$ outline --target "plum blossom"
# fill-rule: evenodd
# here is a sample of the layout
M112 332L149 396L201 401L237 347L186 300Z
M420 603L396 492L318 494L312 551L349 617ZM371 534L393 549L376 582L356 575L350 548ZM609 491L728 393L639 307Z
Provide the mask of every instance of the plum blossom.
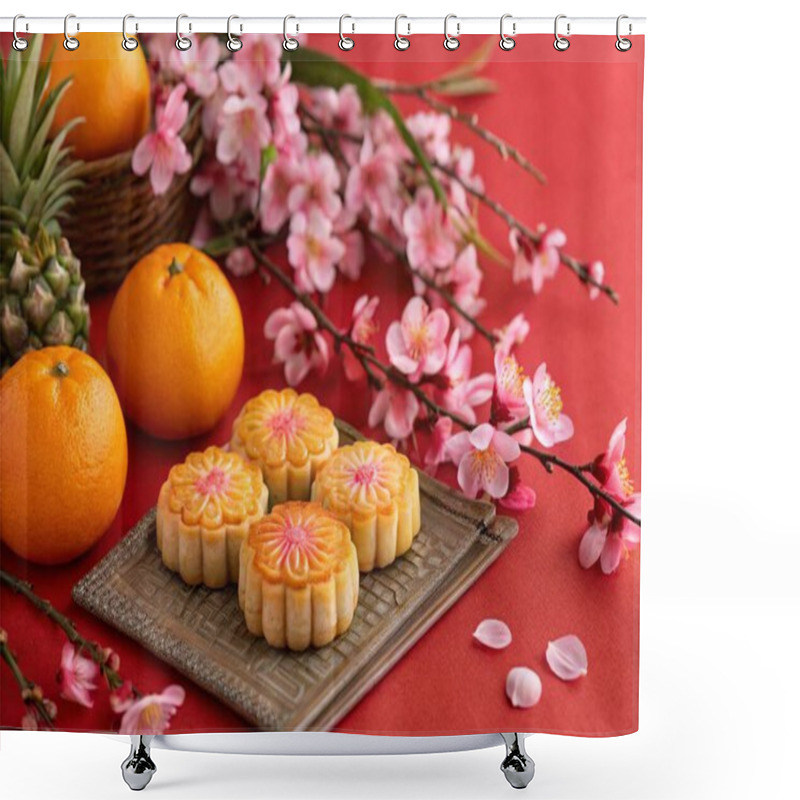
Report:
M433 112L419 112L409 117L406 121L407 128L423 149L430 159L441 164L448 164L450 160L450 145L449 140L451 128L451 119L446 115Z
M353 308L351 325L349 331L350 338L357 343L370 346L378 330L378 325L374 318L379 302L379 297L371 297L362 294L357 300ZM363 368L350 349L346 346L342 351L344 373L349 381L357 381L364 375Z
M347 137L360 136L363 132L365 117L362 110L361 100L357 90L352 84L346 84L338 90L327 87L315 89L312 93L312 114L326 128L346 135L340 138L339 145L348 162L352 163L357 156L359 146L357 142L351 141Z
M296 178L298 166L294 159L286 157L281 157L268 166L263 185L260 208L260 219L262 230L268 233L277 232L286 222L290 216L288 198Z
M410 436L416 419L419 413L419 401L413 392L388 381L382 390L376 393L374 400L369 412L368 423L370 427L376 427L382 423L387 434L392 440L402 440Z
M527 377L523 384L523 392L530 419L531 428L538 442L543 446L549 448L572 437L574 433L574 427L571 418L562 412L563 404L560 389L547 371L546 364L542 363L537 369L532 380Z
M342 274L351 280L356 281L360 278L365 259L365 246L363 233L356 226L356 216L345 205L338 216L333 222L333 231L345 247L344 253L338 264L339 270Z
M471 424L475 424L476 418L474 409L491 399L494 380L490 373L482 373L476 376L471 376L473 353L469 344L461 344L460 331L454 331L447 349L447 356L439 380L445 387L439 394L439 402L447 410L460 415Z
M521 345L526 339L530 329L530 326L523 313L518 313L505 327L494 331L497 341L495 345L495 352L505 356L509 354L515 346Z
M608 575L616 571L623 557L640 543L640 528L601 497L597 497L589 518L590 525L583 535L579 549L579 562L586 570L599 561L602 572ZM623 419L612 433L607 450L594 461L593 473L600 482L603 490L610 495L625 509L636 516L641 514L641 495L635 492L625 460L624 452L627 420Z
M386 345L390 360L393 366L416 383L423 375L433 375L439 372L445 363L448 351L446 340L450 322L447 313L441 309L430 310L428 305L421 297L412 297L407 304L400 321L393 322L387 331Z
M480 492L484 491L494 498L500 498L507 494L510 478L508 464L516 460L520 454L520 448L518 442L489 423L484 423L469 431L464 431L454 436L447 446L449 456L458 466L458 484L468 497L477 497Z
M289 83L280 88L270 99L269 106L269 116L276 148L283 154L298 146L304 151L305 135L301 133L301 124L297 110L299 102L299 91L297 85Z
M345 201L348 208L357 214L366 208L372 216L379 217L387 214L396 206L400 199L400 177L397 163L388 147L375 147L369 134L366 134L358 156L358 160L350 170L347 179L345 194Z
M591 277L598 283L602 284L603 282L605 272L603 263L600 261L593 261L588 266L588 271ZM590 300L595 300L600 295L601 291L599 287L592 284L588 284L588 292Z
M509 235L509 240L514 256L512 275L515 283L530 279L532 284L533 291L536 295L541 292L545 280L554 278L557 273L560 263L560 250L566 243L566 235L559 229L547 230L544 226L540 226L538 231L539 239L535 241L524 235L516 228L512 228Z
M308 213L316 208L325 216L332 220L340 213L342 203L338 192L341 181L340 174L332 157L327 153L322 152L311 155L304 159L302 169L297 171L294 185L288 194L288 205L291 213L300 212Z
M295 270L295 282L299 289L306 292L317 290L323 292L329 291L333 285L336 274L335 266L345 254L345 245L332 233L333 227L331 221L314 206L307 215L301 212L294 214L291 219L290 232L287 242L289 261Z
M220 129L216 145L216 158L225 166L237 162L241 164L244 175L251 180L258 179L261 169L261 153L271 140L272 132L266 115L267 105L266 100L258 94L245 97L230 95L222 105Z
M445 211L436 200L431 188L427 185L420 188L415 195L414 202L405 211L402 218L402 229L407 238L406 252L411 266L425 275L432 275L438 270L449 267L455 259L456 249L453 230Z
M494 385L494 391L492 399L492 418L497 422L512 422L522 419L528 414L526 401L523 390L524 381L526 377L523 369L513 354L504 355L496 350L494 361L495 370Z
M219 79L217 67L222 51L220 43L216 36L211 35L202 38L196 46L184 51L179 50L173 46L168 48L170 66L175 73L180 76L186 84L199 98L210 98L215 92L219 84Z
M534 507L536 502L536 494L533 488L526 485L522 481L519 469L516 465L510 466L509 488L507 493L503 497L499 499L499 504L506 509L519 512L528 510Z
M93 700L91 694L97 687L96 680L99 673L99 668L95 661L80 654L72 643L66 642L62 649L60 667L57 674L57 681L61 689L61 696L65 699L88 708L93 708Z
M329 362L329 350L327 342L318 327L317 322L312 313L299 302L294 302L287 308L277 309L271 313L266 322L264 330L266 338L275 341L274 363L284 363L284 373L287 383L291 386L295 386L301 382L312 368L324 373Z
M247 45L235 53L232 59L223 63L220 69L220 77L227 91L248 94L273 93L279 89L288 81L290 74L290 64L283 68L281 62L282 51L279 37L266 34L249 34L247 38Z
M191 192L196 196L207 196L212 217L216 220L222 222L229 220L235 214L237 197L244 193L246 188L244 184L230 167L226 167L216 160L209 160L203 166L192 178L190 185Z
M486 305L486 300L480 297L480 293L483 275L478 265L476 247L471 243L460 252L448 274L447 281L451 286L451 292L454 299L461 309L471 316L476 317L482 312ZM469 339L474 332L474 326L460 314L453 310L450 317L461 332L462 339Z
M243 277L254 272L256 268L256 262L249 248L245 246L241 246L233 249L227 256L225 263L227 269L236 277Z
M446 416L440 416L433 427L430 445L425 454L423 460L426 472L434 476L438 466L450 460L447 450L447 445L451 438L453 423L452 419Z
M115 713L122 714L119 733L123 735L158 735L163 733L169 728L171 719L185 700L185 690L180 686L175 684L167 686L162 692L135 698L130 683L126 682L122 687L114 692L111 697L111 705Z
M187 87L182 83L171 90L164 104L157 107L155 117L155 130L146 134L138 143L132 155L132 170L136 175L143 176L150 170L150 182L154 195L158 196L164 194L171 184L175 174L185 174L192 166L192 159L180 135L189 113L189 106L185 98Z

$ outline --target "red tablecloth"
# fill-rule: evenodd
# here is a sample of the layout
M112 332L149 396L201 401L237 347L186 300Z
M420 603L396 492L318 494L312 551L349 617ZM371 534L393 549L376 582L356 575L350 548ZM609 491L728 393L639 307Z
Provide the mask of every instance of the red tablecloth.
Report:
M637 37L631 53L618 54L610 37L579 37L565 54L554 51L551 37L522 38L512 53L493 48L486 74L499 82L499 93L460 101L460 105L526 152L548 177L547 187L540 186L463 129L456 138L475 148L488 192L532 224L544 221L567 231L569 253L605 262L607 279L621 294L619 308L604 298L591 302L575 277L564 268L536 299L527 288L515 287L505 269L485 260L487 309L481 319L492 328L524 309L531 322L531 334L518 355L530 373L544 359L562 388L566 411L575 421L576 436L557 450L567 459L584 463L603 449L614 426L628 416L628 463L638 486L640 435L640 361L641 105L644 41ZM338 731L419 734L515 730L600 735L630 733L638 724L639 553L633 554L612 577L578 566L577 549L591 503L588 493L564 474L549 475L527 457L521 470L539 494L535 510L519 516L520 534L482 578L339 724ZM67 613L85 635L115 649L121 655L121 672L144 690L155 691L175 681L187 687L187 700L174 719L173 733L249 729L241 718L130 640L73 605L70 589L153 504L170 466L192 450L228 440L232 420L245 400L267 386L283 386L282 369L272 364L272 345L263 337L263 322L272 309L289 301L283 290L252 277L232 280L246 320L247 346L245 374L236 400L219 427L200 440L172 444L155 441L129 428L130 467L123 505L111 529L94 549L72 564L57 568L35 568L2 548L2 568L32 581L37 591ZM0 621L25 671L41 683L48 697L59 698L55 677L64 635L5 587L0 592ZM357 37L356 50L341 57L372 74L412 81L432 78L474 50L479 42L465 40L457 54L446 52L437 37L415 37L410 51L398 55L387 37ZM380 292L382 325L397 317L410 291L400 269L371 258L358 288L340 279L328 306L331 316L344 323L359 292ZM364 431L370 401L367 393L345 382L335 364L324 379L310 377L301 386ZM574 683L563 683L548 670L544 657L547 641L568 633L579 634L589 652L589 675ZM512 709L504 695L505 674L515 665L529 665L542 676L542 701L531 710ZM92 710L59 701L58 728L70 730L109 730L116 722L102 689ZM514 644L500 653L485 650L471 639L476 624L488 616L504 619L513 630ZM0 681L0 726L18 727L24 710L15 684L7 670ZM113 295L92 297L92 352L104 361L106 324ZM507 252L507 229L484 208L480 223L486 237ZM489 348L475 338L476 371L492 370ZM330 36L313 42L339 54ZM453 483L453 469L444 469L439 476Z

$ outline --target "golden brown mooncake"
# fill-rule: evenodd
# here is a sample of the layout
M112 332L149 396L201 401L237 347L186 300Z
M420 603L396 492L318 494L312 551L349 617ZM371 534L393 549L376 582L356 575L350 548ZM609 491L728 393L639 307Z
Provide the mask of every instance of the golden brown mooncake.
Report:
M215 447L209 447L205 451L191 453L183 463L173 467L159 494L156 519L157 543L164 564L170 569L179 573L184 581L190 585L203 584L211 588L219 588L239 579L239 551L252 522L263 516L268 507L268 491L258 466L245 460L237 454Z
M387 566L409 549L420 528L420 499L418 474L405 456L397 452L393 446L369 441L361 441L338 449L318 473L312 489L312 500L319 502L347 525L358 553L359 570L363 572Z
M347 630L351 624L358 600L359 576L356 551L347 527L319 504L295 501L278 505L266 516L252 525L241 550L240 576L238 596L248 630L258 636L263 636L272 647L302 651L311 646L322 647Z
M327 460L338 445L339 438L332 411L319 404L315 397L306 393L298 395L293 389L267 390L247 402L234 422L231 447L236 452L259 465L270 493L271 506L291 500L309 500L312 483L317 471Z

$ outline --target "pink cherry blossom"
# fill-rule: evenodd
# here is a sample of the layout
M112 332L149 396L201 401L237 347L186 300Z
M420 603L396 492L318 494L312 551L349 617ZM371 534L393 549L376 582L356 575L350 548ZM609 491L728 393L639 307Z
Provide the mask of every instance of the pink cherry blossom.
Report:
M541 292L545 280L554 278L557 273L560 263L560 248L566 244L566 235L559 229L547 230L544 226L540 226L538 233L540 237L538 241L534 241L521 233L515 228L510 229L509 239L514 255L512 274L514 282L519 282L531 278L533 291L536 295Z
M393 366L406 375L413 381L418 381L423 375L434 375L443 368L447 355L446 337L449 329L449 318L446 312L441 309L430 311L428 304L421 297L413 297L409 301L404 310L401 320L393 322L387 331L386 345L390 360Z
M174 47L168 47L170 66L175 73L182 78L189 88L199 97L207 98L214 94L217 89L219 82L217 67L222 51L220 43L217 37L213 35L203 37L194 47L182 52Z
M269 116L274 138L274 142L279 152L283 152L292 149L299 135L302 139L300 118L298 114L299 90L296 84L288 83L282 87L270 98L269 107Z
M579 549L579 562L586 570L599 561L602 570L606 575L615 572L628 551L638 546L640 539L640 528L604 499L598 496L589 517L590 524L582 538ZM607 449L594 462L593 473L600 482L603 489L628 511L638 517L641 512L641 497L634 489L624 456L627 419L622 419L611 435Z
M571 438L574 433L573 421L562 412L563 404L560 389L547 371L546 364L542 363L537 369L532 380L526 377L523 386L523 391L530 419L531 428L536 438L541 445L548 448Z
M187 87L182 82L170 92L163 106L157 105L155 119L155 130L145 135L136 146L132 158L132 169L135 174L141 176L150 171L150 181L153 192L156 196L164 194L171 184L175 174L185 174L192 166L192 159L180 135L189 113L189 106L185 98Z
M124 686L112 696L112 710L122 714L119 733L123 735L158 735L163 733L169 728L171 719L185 700L185 691L181 686L174 684L165 688L161 693L145 695L137 699L134 698L129 686Z
M526 339L530 329L530 326L523 313L519 313L504 327L494 332L497 337L497 342L495 346L495 351L504 356L510 354L514 347L521 345Z
M341 182L340 174L331 155L325 152L309 155L303 162L302 169L297 171L294 185L289 193L288 204L290 211L308 213L314 209L319 210L323 215L332 220L340 213L342 203L338 192Z
M452 433L453 421L449 417L441 416L436 422L433 428L430 445L425 454L423 461L426 472L435 476L438 466L450 460L447 450L447 445L451 438Z
M416 396L410 391L388 381L382 390L376 393L369 413L368 422L369 426L374 428L382 423L387 434L392 440L404 440L411 434L416 419L419 413L419 402Z
M477 261L477 252L475 246L470 244L460 252L447 276L447 281L451 286L451 292L457 304L470 316L476 317L482 312L486 305L486 300L480 297L480 293L483 275ZM460 314L451 309L451 319L461 332L462 339L466 340L472 336L474 332L473 325Z
M494 391L492 399L492 418L497 422L513 422L524 418L528 413L527 405L523 390L526 377L523 369L513 354L504 355L497 351L494 360L495 371L494 384Z
M348 208L357 215L366 209L372 216L386 215L399 201L400 187L400 177L397 163L389 147L375 147L369 134L366 134L358 156L358 160L350 170L348 175L345 193L345 201Z
M380 298L363 295L357 299L353 309L351 325L349 331L350 337L356 342L367 346L371 345L378 330L378 325L374 318ZM354 381L358 380L364 376L364 369L348 347L343 347L343 369L348 380Z
M97 687L96 680L99 673L99 668L95 661L80 654L72 643L68 642L63 645L60 666L57 675L57 681L61 689L61 697L88 708L93 708L93 700L91 694Z
M299 289L306 292L317 290L323 292L329 291L333 285L336 274L335 266L345 254L345 246L333 233L332 222L316 207L312 207L308 215L301 212L295 213L292 217L287 245L289 262L295 269L295 282Z
M333 222L333 232L344 246L345 252L338 264L339 271L352 281L356 281L360 278L362 269L366 259L364 237L361 231L356 227L357 221L356 216L345 205L338 216Z
M281 60L281 37L267 34L249 34L246 38L246 45L234 54L233 59L224 63L220 69L220 77L229 92L239 91L245 94L259 94L265 91L268 95L278 90L289 80L290 66L282 67Z
M340 146L350 164L358 152L358 143L348 140L346 136L360 136L363 131L365 117L362 111L362 105L357 89L351 84L346 84L338 90L326 87L315 89L312 93L312 112L315 118L326 128L346 134L340 141Z
M522 481L519 469L516 465L512 465L509 471L510 476L508 492L498 501L500 506L512 511L520 512L528 510L534 507L536 502L536 494L533 488L526 485Z
M222 222L229 220L234 214L236 210L236 199L244 192L246 187L236 174L236 170L226 166L215 160L208 160L203 166L192 178L190 188L193 194L197 196L207 196L212 217L216 220Z
M447 351L447 356L438 381L444 387L438 394L439 403L447 410L458 414L471 424L476 423L475 407L479 406L491 399L494 380L490 373L482 373L476 376L471 376L473 353L470 345L461 343L460 331L456 330L452 335Z
M291 386L297 386L313 368L324 374L329 362L329 350L328 345L312 313L299 302L294 302L287 308L276 309L267 319L264 330L266 338L275 341L274 363L284 363L284 373L287 383Z
M406 252L411 266L425 275L432 275L438 270L451 266L456 254L455 235L446 212L436 200L431 188L427 185L418 189L413 203L404 213L402 219L402 227L407 240Z
M261 229L268 233L278 232L290 217L288 198L295 181L299 167L294 159L284 157L276 160L268 166L262 190L260 210Z
M453 461L458 465L458 484L468 497L477 497L480 492L484 491L494 498L501 498L508 492L510 479L508 463L515 461L520 456L520 448L518 442L489 423L483 423L471 431L464 431L454 436L448 444L448 453Z
M592 278L598 283L602 284L604 279L604 274L605 272L603 263L600 261L593 261L588 266L588 271ZM595 300L600 295L601 291L599 287L592 284L588 284L588 292L590 300Z
M411 134L417 141L430 159L441 164L448 164L450 160L450 144L449 140L451 127L451 119L446 115L433 112L419 112L406 119L406 125Z
M216 157L225 166L238 162L242 167L243 173L249 180L255 180L260 176L262 150L269 144L272 134L266 114L267 106L266 100L257 94L244 97L233 95L227 98L222 106L219 136L216 145Z
M388 147L392 152L395 161L400 162L410 159L410 153L398 130L394 121L385 110L380 110L369 118L368 129L371 137L376 147Z
M254 272L256 268L256 262L249 248L245 246L241 246L233 249L227 256L225 263L226 268L236 277L244 277Z

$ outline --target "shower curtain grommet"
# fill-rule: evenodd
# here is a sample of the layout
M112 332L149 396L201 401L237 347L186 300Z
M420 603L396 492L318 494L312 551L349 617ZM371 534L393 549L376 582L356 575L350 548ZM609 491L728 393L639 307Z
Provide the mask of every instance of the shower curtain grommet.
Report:
M12 33L13 37L12 46L17 52L22 52L27 48L29 44L28 40L20 37L17 32L17 24L19 19L25 19L24 15L19 14L14 16L12 24Z
M63 47L70 52L77 50L80 44L79 40L69 34L68 29L69 20L76 18L75 14L70 13L65 16L64 21L64 36ZM78 29L79 31L79 24Z
M457 37L460 30L460 25L455 14L447 14L444 20L444 40L443 44L446 49L451 52L457 50L461 44ZM456 19L456 36L451 36L448 30L448 24L451 19Z

